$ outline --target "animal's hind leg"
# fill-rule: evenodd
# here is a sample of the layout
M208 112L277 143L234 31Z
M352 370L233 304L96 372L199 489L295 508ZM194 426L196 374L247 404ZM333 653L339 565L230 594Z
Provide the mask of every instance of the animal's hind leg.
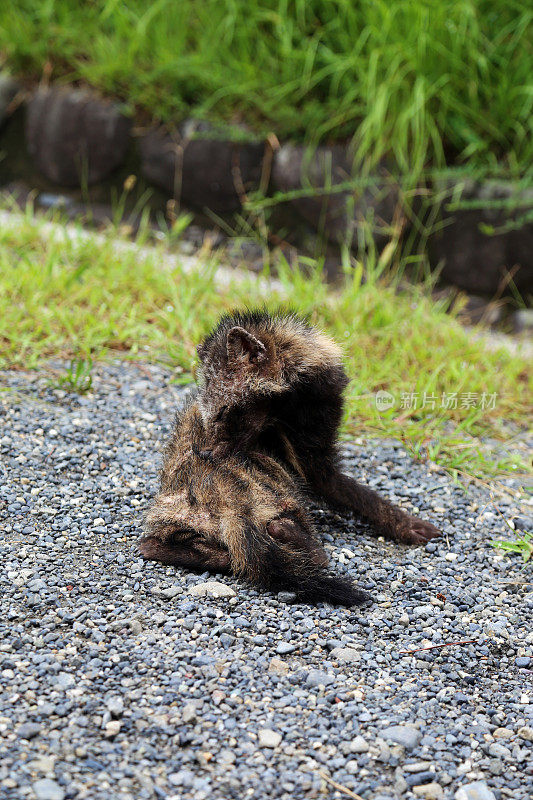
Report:
M408 544L424 544L429 540L441 535L440 531L429 522L414 517L395 506L368 487L360 484L349 476L342 473L332 465L329 471L311 475L309 482L315 492L333 506L352 510L366 518L379 533L397 542Z
M324 550L309 530L303 525L301 521L290 516L282 516L270 521L267 525L267 531L270 536L282 545L287 546L293 550L304 552L310 556L313 565L323 567L327 565L328 561L327 556Z
M181 566L200 571L207 570L214 572L231 572L229 551L216 543L199 537L174 542L170 539L165 542L154 536L146 536L139 542L139 551L145 559L157 561L166 565Z
M346 606L358 605L367 599L367 595L355 587L348 578L332 575L327 570L327 557L325 551L316 540L311 530L300 520L286 515L270 521L267 526L267 531L275 544L269 554L271 578L269 582L270 588L284 587L295 591L300 600L307 602L325 601Z

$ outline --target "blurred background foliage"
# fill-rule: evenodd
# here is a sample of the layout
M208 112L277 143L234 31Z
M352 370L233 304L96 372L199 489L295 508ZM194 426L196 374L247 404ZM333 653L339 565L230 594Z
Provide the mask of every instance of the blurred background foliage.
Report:
M461 0L451 3L428 0L207 0L96 0L80 3L75 0L22 0L0 7L0 60L14 73L31 80L81 82L118 97L142 113L167 122L191 116L236 124L244 122L260 135L273 131L280 137L313 143L352 139L357 156L371 166L383 158L401 172L417 173L428 167L467 165L478 171L523 175L531 169L533 150L532 122L533 86L532 4L521 0Z

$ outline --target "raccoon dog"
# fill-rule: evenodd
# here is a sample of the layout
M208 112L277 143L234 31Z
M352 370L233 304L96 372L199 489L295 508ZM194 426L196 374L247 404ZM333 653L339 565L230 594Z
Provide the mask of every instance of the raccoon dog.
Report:
M146 517L146 535L139 545L143 557L169 564L236 574L266 589L295 591L301 601L323 601L350 606L363 602L367 596L346 579L329 574L327 559L305 507L306 495L314 495L335 508L354 511L370 522L377 533L401 543L422 544L440 534L432 524L409 515L340 471L336 438L343 411L343 392L348 382L338 345L294 314L253 311L225 315L197 349L200 362L198 395L177 418L161 471L161 489Z

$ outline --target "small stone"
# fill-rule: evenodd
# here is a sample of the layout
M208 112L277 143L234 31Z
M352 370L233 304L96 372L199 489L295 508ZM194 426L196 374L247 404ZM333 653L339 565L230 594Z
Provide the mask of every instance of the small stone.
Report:
M209 581L192 586L187 593L192 596L201 597L209 596L217 598L233 597L236 596L236 592L228 585L217 581Z
M426 618L435 614L435 608L430 604L419 606L413 608L413 616L418 619L419 618Z
M165 588L160 591L160 595L166 599L172 599L177 595L182 593L182 587L175 585ZM202 586L202 584L199 585Z
M62 787L53 780L46 778L36 781L33 785L33 790L37 799L38 800L64 800L65 793Z
M289 666L286 662L279 658L273 657L269 663L268 672L272 674L284 675L288 674L289 670Z
M281 734L275 731L268 729L260 729L258 736L259 745L262 747L271 748L276 748L281 743L282 739Z
M46 583L41 579L36 579L30 582L29 581L28 587L30 591L34 592L38 592L44 589L46 589Z
M440 784L433 782L423 785L417 785L412 787L412 792L417 796L423 798L426 800L441 800L444 796L444 792Z
M492 775L499 776L501 775L504 769L504 766L500 758L493 758L488 760L488 770Z
M377 748L377 753L375 757L377 761L380 761L386 764L390 761L391 755L391 749L386 741L378 737L376 740L375 744Z
M31 769L37 772L45 773L49 773L53 772L57 756L47 756L43 755L29 762L28 763Z
M113 717L118 717L122 715L124 708L124 703L121 697L116 696L108 699L106 705L107 709Z
M455 794L455 800L496 800L495 795L487 785L485 781L476 781L465 785L458 789Z
M282 641L277 646L275 651L279 654L287 654L292 652L296 650L296 646L288 642Z
M407 773L406 780L407 785L411 787L417 786L424 785L434 782L435 778L435 773L432 771L425 771L412 774Z
M133 635L139 635L142 631L142 625L139 620L133 619L127 620L127 624L131 631Z
M168 774L168 780L171 785L176 786L190 787L194 779L194 773L190 770L186 769L182 769L177 772Z
M511 751L506 747L496 742L490 745L488 749L489 755L495 758L502 758L506 759L510 757Z
M194 721L197 715L197 709L195 703L187 703L184 707L182 713L182 719L184 723L188 723Z
M387 728L380 732L382 738L391 740L403 746L408 750L410 750L416 747L422 738L422 732L412 725L406 724L404 725L394 725Z
M527 741L533 742L533 728L531 727L525 726L518 729L517 735L521 738Z
M295 592L282 591L277 593L277 598L279 602L290 604L295 602L297 596Z
M236 754L231 750L226 748L219 751L217 758L217 763L224 765L230 765L235 763L236 759Z
M74 676L69 673L64 672L60 672L57 676L55 681L55 685L59 688L64 689L68 689L74 686L76 682Z
M39 724L35 723L23 723L19 728L17 733L19 738L30 740L39 735L41 728Z
M502 739L511 738L513 735L513 731L506 728L501 727L495 729L492 734L495 739Z
M215 706L219 706L226 697L226 693L224 691L220 690L214 690L212 694L212 699Z
M432 765L432 763L428 761L421 761L403 765L403 771L409 773L418 773L422 772L429 771Z
M327 673L323 671L319 670L310 670L306 678L306 684L311 687L317 687L321 685L325 686L330 684L334 682L335 678Z
M359 651L352 648L344 647L336 647L331 652L331 657L336 660L343 663L358 663L361 659L361 654Z
M366 753L369 749L369 745L363 737L359 735L354 738L351 742L349 746L350 752L357 754Z
M106 738L113 738L120 732L121 726L121 722L118 720L112 720L107 722L105 726L105 734Z
M408 787L406 780L401 772L398 767L396 771L395 776L394 787L397 794L404 794Z
M530 657L524 656L520 656L515 659L515 662L516 666L521 667L528 667L531 661Z

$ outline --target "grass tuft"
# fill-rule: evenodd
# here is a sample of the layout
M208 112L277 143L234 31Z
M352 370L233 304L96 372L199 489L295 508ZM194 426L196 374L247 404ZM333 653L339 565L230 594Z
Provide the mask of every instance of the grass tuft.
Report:
M514 553L519 554L522 558L524 563L527 563L533 554L533 535L526 533L521 537L517 537L515 541L505 541L501 540L491 541L490 543L493 547L504 550L508 553Z
M79 357L73 358L63 374L58 377L57 382L57 386L70 392L80 394L88 393L92 387L92 359Z

